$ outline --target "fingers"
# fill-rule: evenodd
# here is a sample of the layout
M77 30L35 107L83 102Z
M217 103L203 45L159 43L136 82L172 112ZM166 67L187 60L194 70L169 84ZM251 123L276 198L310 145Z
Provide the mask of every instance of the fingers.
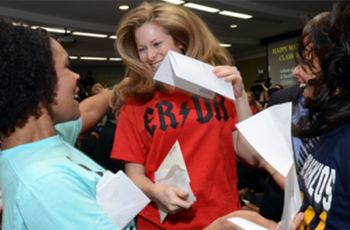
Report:
M291 224L290 228L291 230L295 230L298 229L302 222L304 218L304 213L301 212L297 214L294 218Z
M222 78L226 81L229 82L235 83L238 80L242 80L241 75L237 68L234 66L216 66L215 68L214 66L213 72L217 77Z
M174 187L173 187L175 194L175 195L172 199L172 205L174 205L182 209L189 209L192 205L193 203L187 200L189 196L188 192L186 192L178 188Z
M189 194L181 189L171 185L164 185L158 184L157 187L159 192L158 194L158 198L157 198L161 206L165 208L163 209L169 213L175 213L183 209L189 209L193 204L193 202L189 201L188 200Z

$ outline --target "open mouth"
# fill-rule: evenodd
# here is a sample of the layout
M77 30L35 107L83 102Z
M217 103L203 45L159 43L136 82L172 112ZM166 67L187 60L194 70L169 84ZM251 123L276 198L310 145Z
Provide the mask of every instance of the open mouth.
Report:
M79 92L79 88L76 88L74 96L74 100L80 101Z
M157 70L159 67L162 61L160 61L155 63L154 63L151 65L153 70Z

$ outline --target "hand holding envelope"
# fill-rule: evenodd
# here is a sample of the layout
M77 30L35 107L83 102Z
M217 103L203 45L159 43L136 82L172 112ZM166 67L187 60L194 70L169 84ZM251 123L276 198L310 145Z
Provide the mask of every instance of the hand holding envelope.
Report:
M210 99L214 97L215 93L217 93L233 100L235 99L231 82L226 82L222 79L218 78L214 75L212 71L214 67L208 64L189 57L173 51L168 51L167 55L163 60L156 73L155 74L154 79L161 82L180 88L184 90Z
M173 185L185 191L189 194L187 201L194 203L197 200L193 193L190 186L190 180L184 160L182 154L179 143L177 140L166 157L155 173L155 182L167 185ZM163 222L168 213L159 206L160 221Z
M288 229L294 217L297 213L301 205L301 200L299 186L294 165L291 132L291 123L292 107L290 102L273 106L237 124L237 128L255 150L273 167L282 175L286 178L285 183L285 193L283 214L280 224L280 229Z
M97 203L99 203L107 214L114 222L120 229L124 228L150 201L148 197L121 171L119 171L115 174L109 171L106 171L103 176L98 183L96 187L96 197Z

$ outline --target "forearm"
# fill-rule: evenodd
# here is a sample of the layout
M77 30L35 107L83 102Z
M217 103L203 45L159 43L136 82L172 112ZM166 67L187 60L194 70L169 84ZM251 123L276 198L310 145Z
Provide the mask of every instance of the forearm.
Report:
M261 159L260 166L260 167L265 169L274 180L279 186L282 189L286 188L285 187L285 177L282 175L274 168L267 162L263 159Z
M205 230L220 230L227 229L234 230L232 229L241 230L242 228L238 226L227 220L227 219L231 218L238 217L245 219L249 221L257 224L267 229L272 230L276 230L277 228L277 223L273 221L267 219L260 215L259 213L251 211L243 210L239 210L230 213L217 219L205 228Z
M144 166L140 164L132 163L126 163L125 168L126 173L131 180L153 201L158 201L158 200L155 194L155 183L154 183L145 175Z
M103 117L107 112L110 107L109 106L109 99L112 93L112 91L108 89L105 89L104 91L98 94L85 99L79 105L80 115L82 120L83 126L81 131L81 135L82 134L94 127Z
M284 188L284 184L285 178L280 174L266 161L262 158L259 154L248 142L239 131L237 131L233 133L233 139L236 153L240 160L241 160L247 164L259 169L267 171L276 182L283 190Z
M247 93L244 90L239 97L236 97L235 101L235 105L237 116L239 122L244 120L249 117L252 116L252 112L250 107L249 105Z
M153 201L158 201L154 192L154 190L155 184L147 177L143 174L133 173L127 173L127 174L132 181L145 193L147 197Z

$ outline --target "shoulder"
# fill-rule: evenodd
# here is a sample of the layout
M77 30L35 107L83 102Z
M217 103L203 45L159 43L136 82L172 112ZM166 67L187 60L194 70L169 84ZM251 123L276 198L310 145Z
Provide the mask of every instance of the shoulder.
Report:
M268 106L272 106L273 105L287 102L291 101L291 102L295 103L301 91L299 86L297 85L284 89L279 90L272 94L268 102Z
M79 119L62 123L56 124L55 127L56 130L59 135L60 136L66 141L72 145L74 145L77 140L78 137L82 128L82 120L80 117Z

